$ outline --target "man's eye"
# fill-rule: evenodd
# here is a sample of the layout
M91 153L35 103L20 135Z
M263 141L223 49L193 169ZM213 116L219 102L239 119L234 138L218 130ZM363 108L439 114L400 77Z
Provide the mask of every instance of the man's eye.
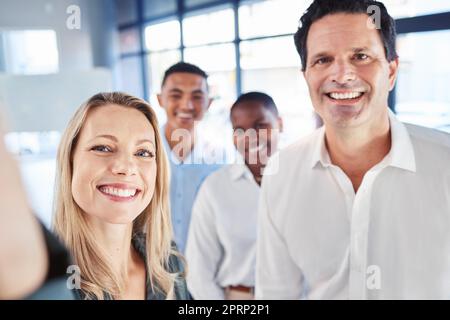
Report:
M107 146L103 145L97 145L99 146L95 146L91 148L91 151L106 152L111 152L111 148Z
M170 98L173 99L179 99L182 97L179 95L171 95Z
M154 153L150 151L143 149L141 150L140 150L134 155L141 157L149 158L153 158L154 157Z
M331 59L327 57L323 57L318 59L315 61L315 64L322 65L326 63L330 62Z
M363 61L368 59L369 58L368 55L361 53L357 54L353 57L357 60Z

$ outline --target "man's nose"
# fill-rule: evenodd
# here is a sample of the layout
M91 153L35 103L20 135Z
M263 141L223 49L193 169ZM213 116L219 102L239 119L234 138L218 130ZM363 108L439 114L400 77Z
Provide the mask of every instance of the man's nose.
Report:
M340 84L347 84L355 80L356 78L354 67L350 62L343 60L335 60L333 63L331 70L330 80L335 83Z
M193 104L192 99L188 98L184 98L186 99L183 99L180 106L181 106L181 109L188 110L193 110L194 108Z

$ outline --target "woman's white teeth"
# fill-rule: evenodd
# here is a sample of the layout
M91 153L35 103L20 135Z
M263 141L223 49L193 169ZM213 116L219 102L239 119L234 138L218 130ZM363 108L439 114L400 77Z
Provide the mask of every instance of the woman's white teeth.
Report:
M137 190L135 189L121 189L109 187L101 187L100 190L104 193L120 197L130 197L135 195Z
M329 94L331 98L338 100L353 99L360 97L363 93L361 92L350 92L348 93L331 93Z

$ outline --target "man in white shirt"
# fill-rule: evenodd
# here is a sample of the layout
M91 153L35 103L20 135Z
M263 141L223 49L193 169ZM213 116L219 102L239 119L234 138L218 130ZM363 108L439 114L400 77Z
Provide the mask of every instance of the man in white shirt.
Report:
M450 299L450 135L433 130L401 123L388 108L388 93L394 86L398 68L398 59L395 49L395 24L382 3L368 0L315 0L301 19L301 24L295 36L295 42L302 61L303 71L315 110L324 121L324 127L282 151L269 161L268 169L276 162L277 173L264 177L261 191L257 251L256 284L256 297L264 299ZM378 15L369 16L375 5Z
M234 143L241 156L237 163L226 166L208 176L200 189L194 204L186 251L186 256L189 268L187 279L189 290L195 299L253 299L253 291L254 287L258 201L261 177L268 158L277 148L278 136L282 123L273 99L264 93L250 92L240 96L231 108L230 115L234 131Z

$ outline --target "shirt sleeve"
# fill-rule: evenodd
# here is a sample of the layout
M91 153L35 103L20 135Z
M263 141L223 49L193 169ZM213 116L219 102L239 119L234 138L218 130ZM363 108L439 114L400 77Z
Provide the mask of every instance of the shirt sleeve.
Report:
M223 249L218 236L215 216L208 195L208 181L205 181L199 191L193 207L191 220L186 250L186 257L188 265L187 281L188 287L194 299L206 300L204 299L219 300L224 300L224 291L218 283L216 277L219 266L223 256Z
M40 223L43 232L47 249L49 262L49 267L45 281L43 285L31 295L26 298L30 300L71 300L78 297L78 293L76 290L72 290L66 285L70 274L67 273L67 268L72 264L72 260L68 251L58 239Z
M289 300L302 298L304 291L303 276L301 271L292 259L289 253L287 244L285 239L279 231L273 221L268 203L268 183L263 179L262 187L260 195L258 219L257 249L256 266L255 297L257 299L277 300L278 299Z

